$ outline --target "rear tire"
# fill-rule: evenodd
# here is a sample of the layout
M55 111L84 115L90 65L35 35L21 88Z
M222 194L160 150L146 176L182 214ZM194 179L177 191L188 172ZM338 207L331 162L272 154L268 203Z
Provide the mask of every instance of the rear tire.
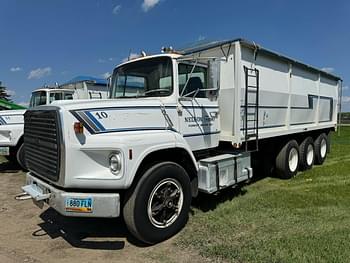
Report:
M315 164L321 165L322 164L323 164L327 156L327 154L329 151L329 144L327 135L324 133L323 133L319 135L315 141Z
M311 169L313 165L315 157L315 150L313 140L311 137L307 137L300 145L299 147L300 151L300 169L303 170Z
M281 149L276 158L276 171L278 176L283 179L289 179L296 175L298 171L300 157L299 159L299 149L298 144L295 140L291 140Z
M155 165L148 169L143 175L135 187L131 189L127 196L123 209L123 216L128 229L137 239L149 244L154 244L167 239L179 232L187 222L192 197L191 190L190 180L188 175L184 168L177 164L172 162L163 162Z

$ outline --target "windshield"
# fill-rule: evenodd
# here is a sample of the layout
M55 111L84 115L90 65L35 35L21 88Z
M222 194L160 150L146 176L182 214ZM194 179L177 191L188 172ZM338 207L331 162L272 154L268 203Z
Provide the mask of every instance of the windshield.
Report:
M50 92L49 101L49 103L52 103L53 101L60 100L71 100L73 99L73 95L72 92L67 92L67 91L65 92L61 91L57 92L58 91L54 92Z
M29 107L35 107L41 105L45 105L46 103L46 92L44 91L36 91L38 92L33 92L31 97Z
M33 92L30 100L30 104L29 107L34 107L47 104L46 102L47 92L43 91L36 91L38 92ZM49 92L49 103L52 103L53 101L60 100L72 100L73 98L73 93L71 92L67 92L59 91L57 92Z
M113 80L112 85L111 98L153 97L164 96L168 96L173 92L172 77L172 62L170 57L160 57L159 58L145 59L146 60L137 61L127 64L116 69L113 74Z

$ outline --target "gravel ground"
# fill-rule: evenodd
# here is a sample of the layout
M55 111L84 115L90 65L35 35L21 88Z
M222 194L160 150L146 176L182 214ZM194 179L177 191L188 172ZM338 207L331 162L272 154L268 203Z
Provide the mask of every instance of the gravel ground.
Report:
M176 237L155 246L146 246L133 238L128 232L123 221L119 219L87 219L63 217L46 206L42 210L35 206L31 200L19 201L14 199L15 195L21 192L20 187L25 183L25 173L13 167L9 163L3 162L0 165L0 263L15 262L87 262L190 262L192 263L208 261L193 251L181 249L174 245Z

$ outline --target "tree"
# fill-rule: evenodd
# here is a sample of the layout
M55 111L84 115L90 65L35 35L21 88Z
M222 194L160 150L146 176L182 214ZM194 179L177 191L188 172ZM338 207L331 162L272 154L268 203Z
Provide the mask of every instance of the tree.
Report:
M1 80L0 83L0 99L3 99L7 101L13 101L10 98L11 94L10 96L7 92L7 90L6 86L3 86Z

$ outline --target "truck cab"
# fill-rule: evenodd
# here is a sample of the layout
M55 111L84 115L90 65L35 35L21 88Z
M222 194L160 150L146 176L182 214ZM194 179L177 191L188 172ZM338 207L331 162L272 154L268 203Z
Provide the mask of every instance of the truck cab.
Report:
M208 157L211 150L216 148L219 144L220 129L219 114L217 78L213 65L208 59L188 59L173 53L143 57L129 61L118 66L114 71L111 79L110 96L108 100L74 102L65 101L59 104L30 110L25 115L25 134L24 138L26 162L29 171L26 185L23 189L37 201L44 201L65 216L104 217L119 217L122 211L129 228L138 238L148 243L158 242L176 233L186 222L192 197L196 195L198 190L198 158ZM226 155L227 163L234 162L234 158ZM244 176L247 180L252 174L245 172ZM142 228L150 232L144 234ZM138 218L140 222L134 223Z
M98 99L107 98L107 84L106 80L85 76L79 76L59 86L51 87L46 87L35 90L32 92L29 104L29 109L62 101L69 100ZM17 163L23 168L25 168L23 150L24 116L26 109L19 110L12 110L0 111L0 155L2 155L12 162Z
M53 88L51 89L40 89L33 91L31 97L29 105L30 108L36 107L42 105L48 105L55 101L62 100L73 100L74 90L62 89L57 89Z

